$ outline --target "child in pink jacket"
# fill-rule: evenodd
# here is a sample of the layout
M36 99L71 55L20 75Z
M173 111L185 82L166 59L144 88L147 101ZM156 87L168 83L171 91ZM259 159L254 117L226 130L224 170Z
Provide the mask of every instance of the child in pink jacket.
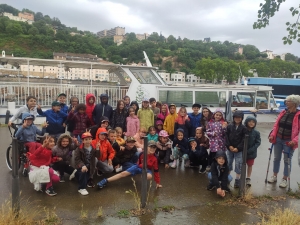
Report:
M139 131L140 127L140 123L139 119L135 114L135 109L132 107L130 107L128 113L129 111L129 115L126 119L127 129L126 136L134 136Z

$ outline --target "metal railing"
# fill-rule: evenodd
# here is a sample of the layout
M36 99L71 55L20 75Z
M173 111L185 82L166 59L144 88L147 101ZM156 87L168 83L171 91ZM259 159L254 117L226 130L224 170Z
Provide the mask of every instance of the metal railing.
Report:
M67 95L67 99L69 99L73 96L79 97L79 103L85 103L85 96L89 93L93 93L97 97L96 101L98 104L100 94L104 93L108 94L109 98L109 103L112 107L116 107L117 101L123 98L126 94L128 90L128 87L113 86L107 85L98 86L96 85L91 86L89 85L73 85L36 83L19 83L13 84L0 84L0 106L7 106L9 102L15 102L16 107L22 106L26 104L26 99L29 95L33 95L37 98L37 102L42 106L51 106L51 104L57 97L58 93L64 93ZM69 100L67 100L67 104L69 104Z

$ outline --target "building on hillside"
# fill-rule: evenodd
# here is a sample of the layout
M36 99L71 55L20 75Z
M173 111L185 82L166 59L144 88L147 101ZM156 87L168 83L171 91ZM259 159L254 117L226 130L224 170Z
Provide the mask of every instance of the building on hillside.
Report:
M112 38L114 38L114 43L118 44L116 45L118 46L122 44L122 43L126 38L126 36L124 35L116 35Z
M201 81L200 76L196 76L195 74L189 74L187 75L186 76L186 82L195 83L201 83Z
M4 16L8 17L11 21L12 20L22 22L28 22L26 23L31 24L35 21L33 20L29 20L29 19L17 16L15 16L11 13L4 12L3 15Z
M83 61L96 62L102 60L102 59L97 57L97 55L87 54L68 53L55 53L54 51L53 55L53 59L58 60L62 60L79 61Z
M141 40L145 40L148 39L149 35L148 33L143 33L145 34L136 34L136 38L141 41Z
M266 49L266 50L261 52L261 54L267 54L267 58L270 59L274 59L273 51Z
M74 68L65 68L63 64L61 69L60 65L56 66L41 66L29 65L29 75L31 76L43 78L47 77L48 78L56 78L60 79L77 80L90 80L97 81L95 80L104 81L109 81L109 71L107 70L96 69ZM28 66L26 65L20 65L20 74L22 74L26 76L28 75Z
M211 42L211 38L210 37L208 38L204 38L203 44L204 43L210 43Z
M170 73L169 73L164 70L160 70L162 71L157 71L158 73L164 81L168 82L171 81L170 78Z
M34 15L30 13L26 12L20 12L18 15L19 17L29 21L34 21Z
M237 54L238 53L241 55L243 55L243 47L241 46L239 46L237 50Z
M183 72L179 72L175 73L172 73L171 76L171 81L184 83L185 81L185 73Z
M125 35L125 27L118 27L120 26L113 28L109 30L104 30L97 32L97 36L101 38L106 37L112 37L116 35Z

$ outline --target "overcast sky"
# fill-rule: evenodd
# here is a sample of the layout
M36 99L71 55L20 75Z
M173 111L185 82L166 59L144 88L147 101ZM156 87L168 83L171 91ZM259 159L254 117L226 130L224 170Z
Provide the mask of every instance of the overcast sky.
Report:
M253 30L252 26L254 21L256 21L260 2L265 0L117 0L113 1L93 0L53 0L49 1L33 0L0 0L0 3L5 3L18 9L27 8L35 12L40 12L51 17L58 17L65 26L76 27L81 30L88 30L94 32L119 26L126 28L125 32L144 33L161 32L166 37L172 34L172 36L197 40L202 40L206 37L210 37L214 41L228 41L241 44L253 44L262 51L268 49L272 50L276 54L280 54L290 52L300 57L300 43L294 41L293 45L284 45L282 41L282 37L287 35L285 22L295 22L297 18L291 16L289 8L299 6L299 0L289 0L282 4L280 11L275 17L271 19L270 24L267 28L259 30Z

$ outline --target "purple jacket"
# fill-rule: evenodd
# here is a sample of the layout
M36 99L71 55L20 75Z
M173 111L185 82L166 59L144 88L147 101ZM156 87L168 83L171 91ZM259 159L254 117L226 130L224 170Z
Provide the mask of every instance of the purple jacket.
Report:
M138 117L137 116L131 117L130 116L126 118L127 129L126 136L133 136L139 131L140 127L140 122Z
M222 128L222 121L214 121L214 119L211 119L208 123L206 133L210 140L209 142L210 144L210 151L212 152L216 152L221 150L225 151L226 150L225 143L225 138L226 128Z

